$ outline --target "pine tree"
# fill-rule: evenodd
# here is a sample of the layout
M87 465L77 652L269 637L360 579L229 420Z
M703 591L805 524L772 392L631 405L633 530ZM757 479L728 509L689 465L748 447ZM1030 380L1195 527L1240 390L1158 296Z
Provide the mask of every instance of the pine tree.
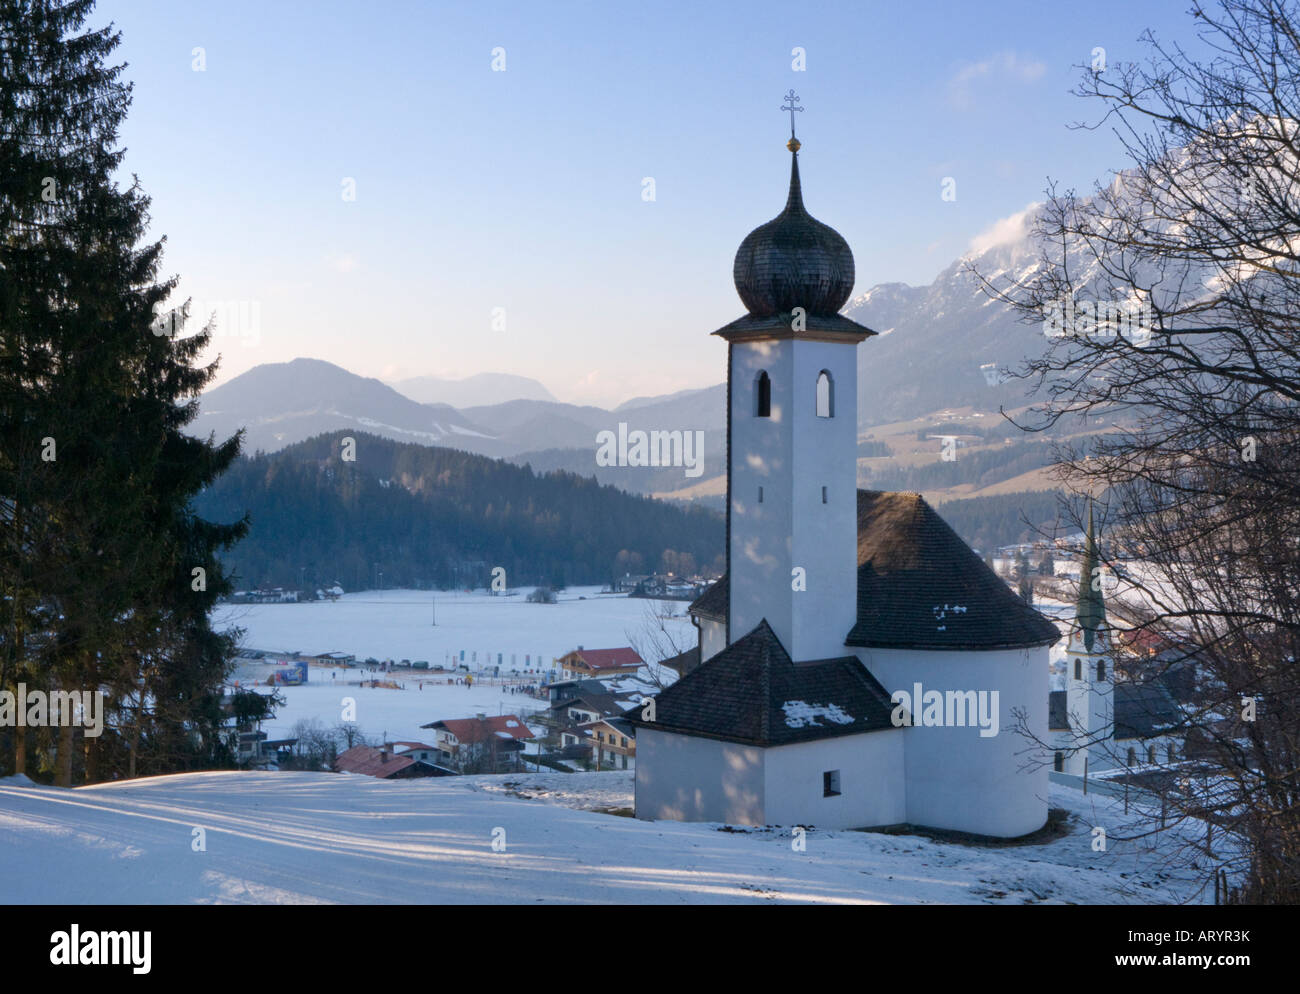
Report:
M188 504L238 454L239 436L219 445L187 438L181 430L196 414L195 398L216 370L194 365L209 333L177 338L187 312L161 329L154 320L176 281L158 281L162 242L145 242L149 202L136 181L123 190L113 177L123 157L116 138L132 97L121 66L108 64L120 38L112 29L83 30L94 0L0 0L0 435L0 520L6 528L0 584L4 597L0 688L23 680L42 689L108 690L110 715L131 702L152 701L152 715L135 707L132 732L193 747L193 733L212 729L229 642L208 627L207 610L227 584L214 554L242 535L243 523L216 528L195 517ZM72 784L75 730L66 723L59 730L55 782ZM120 729L105 729L105 740L86 740L88 773L95 776L100 752L119 740ZM24 769L23 742L16 740L16 770ZM190 582L195 566L205 571L202 585Z

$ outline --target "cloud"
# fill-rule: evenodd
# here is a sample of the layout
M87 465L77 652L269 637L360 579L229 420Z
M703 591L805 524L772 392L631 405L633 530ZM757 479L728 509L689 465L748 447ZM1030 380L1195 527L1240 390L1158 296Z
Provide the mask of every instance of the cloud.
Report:
M1028 204L1025 209L995 222L971 240L969 244L970 253L977 254L1002 245L1024 240L1030 235L1034 213L1042 204L1036 202Z
M1025 83L1032 83L1044 75L1047 66L1042 61L1022 56L1010 51L1005 51L982 61L963 63L948 84L950 102L960 109L969 109L974 103L973 89L979 81L997 77Z

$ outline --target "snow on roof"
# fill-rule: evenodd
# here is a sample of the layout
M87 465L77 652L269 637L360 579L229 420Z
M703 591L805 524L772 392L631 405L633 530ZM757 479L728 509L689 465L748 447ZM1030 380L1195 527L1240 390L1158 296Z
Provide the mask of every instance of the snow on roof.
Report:
M502 716L489 716L482 719L474 718L448 719L433 722L420 726L424 728L442 728L454 735L459 740L465 742L479 741L491 734L498 734L502 737L521 739L533 738L534 734L520 722L516 715L504 715Z
M800 728L819 725L821 719L840 724L851 724L855 719L836 705L811 705L801 701L787 701L782 706L787 727Z

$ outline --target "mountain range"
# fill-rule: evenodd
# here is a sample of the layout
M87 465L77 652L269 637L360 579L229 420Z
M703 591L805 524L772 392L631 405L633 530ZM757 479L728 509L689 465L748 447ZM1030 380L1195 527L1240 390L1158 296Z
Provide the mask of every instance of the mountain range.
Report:
M426 376L405 379L389 383L396 391L420 403L446 404L458 408L520 399L556 402L554 395L538 381L529 377L499 373L481 373L466 378L454 379Z
M667 493L691 487L681 468L597 467L596 434L617 428L704 431L704 480L716 479L725 469L725 384L627 400L612 410L557 401L536 379L489 372L459 381L422 376L389 384L354 374L323 360L300 358L286 363L263 364L203 394L193 432L223 437L242 427L247 430L245 452L271 452L325 432L355 429L398 441L441 446L527 464L537 471L564 469L641 493ZM879 333L859 347L859 422L862 429L919 418L943 421L947 411L964 408L990 412L1024 406L1026 398L1022 381L1000 382L993 369L1015 366L1044 347L1042 331L1024 325L1010 307L981 293L969 271L972 265L990 279L1020 276L1037 264L1037 250L1031 238L1033 209L1006 225L1007 236L951 263L928 287L884 282L853 298L844 313Z

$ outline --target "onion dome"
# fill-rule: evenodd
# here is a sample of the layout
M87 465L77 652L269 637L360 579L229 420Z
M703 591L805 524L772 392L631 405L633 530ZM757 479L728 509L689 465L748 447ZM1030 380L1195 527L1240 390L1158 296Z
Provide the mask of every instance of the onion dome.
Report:
M803 205L797 155L801 144L794 137L787 145L793 157L788 198L784 210L774 219L755 229L743 240L735 256L733 278L738 293L751 317L762 318L787 313L801 306L808 315L828 317L836 315L848 300L855 282L854 259L848 243L837 231L812 217Z

